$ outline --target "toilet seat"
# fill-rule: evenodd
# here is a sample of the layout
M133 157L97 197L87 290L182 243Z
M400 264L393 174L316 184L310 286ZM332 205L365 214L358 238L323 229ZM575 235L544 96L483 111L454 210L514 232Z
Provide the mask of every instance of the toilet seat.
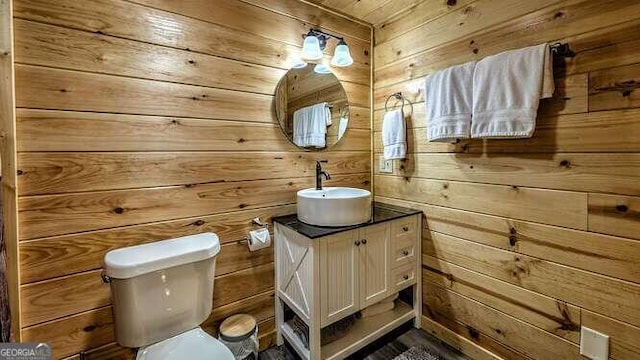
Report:
M181 360L185 359L194 360L234 360L235 358L229 349L219 341L198 327L160 342L139 349L136 360Z

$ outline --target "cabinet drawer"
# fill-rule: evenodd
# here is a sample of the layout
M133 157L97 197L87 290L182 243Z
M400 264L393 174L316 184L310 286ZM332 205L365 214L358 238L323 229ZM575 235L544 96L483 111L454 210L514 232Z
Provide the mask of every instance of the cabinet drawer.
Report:
M417 220L416 216L410 216L403 218L399 219L392 222L391 235L392 239L406 236L410 234L415 235L417 232Z
M399 291L403 289L416 283L416 265L412 263L397 268L392 270L392 281L393 291Z
M391 245L392 267L395 268L402 265L410 263L415 265L416 257L416 252L417 244L416 233L412 234L407 234L396 238L392 240Z

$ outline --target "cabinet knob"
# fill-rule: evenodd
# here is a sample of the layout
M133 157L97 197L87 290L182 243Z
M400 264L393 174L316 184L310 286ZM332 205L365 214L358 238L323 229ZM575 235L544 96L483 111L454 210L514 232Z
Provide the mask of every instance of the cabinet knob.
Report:
M408 280L409 279L409 275L404 275L403 278L404 280Z
M408 232L409 228L408 226L403 226L402 229L404 232Z
M406 250L404 250L403 253L404 256L408 256L409 254L410 253Z
M362 242L363 245L366 245L367 241L366 239L363 239Z
M356 246L360 246L360 241L356 240L355 243Z

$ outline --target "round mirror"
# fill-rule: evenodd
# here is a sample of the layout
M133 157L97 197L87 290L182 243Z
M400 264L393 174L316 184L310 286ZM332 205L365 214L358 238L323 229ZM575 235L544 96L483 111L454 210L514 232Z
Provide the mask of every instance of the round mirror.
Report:
M319 65L309 64L302 68L293 68L286 73L277 86L275 100L276 115L283 133L294 144L300 148L307 150L323 150L331 148L343 138L347 129L349 120L349 108L346 94L340 82L334 74Z

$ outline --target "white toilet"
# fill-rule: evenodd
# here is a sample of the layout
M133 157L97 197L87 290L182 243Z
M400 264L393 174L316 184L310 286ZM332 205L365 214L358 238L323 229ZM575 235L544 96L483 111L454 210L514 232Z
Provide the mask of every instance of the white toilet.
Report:
M209 315L212 309L215 266L215 259L220 250L219 240L216 234L210 233L194 235L113 250L105 255L105 273L110 280L116 339L121 346L139 348L137 359L152 360L176 360L180 359L201 360L207 359L224 360L234 360L234 355L222 343L202 330L199 326Z

